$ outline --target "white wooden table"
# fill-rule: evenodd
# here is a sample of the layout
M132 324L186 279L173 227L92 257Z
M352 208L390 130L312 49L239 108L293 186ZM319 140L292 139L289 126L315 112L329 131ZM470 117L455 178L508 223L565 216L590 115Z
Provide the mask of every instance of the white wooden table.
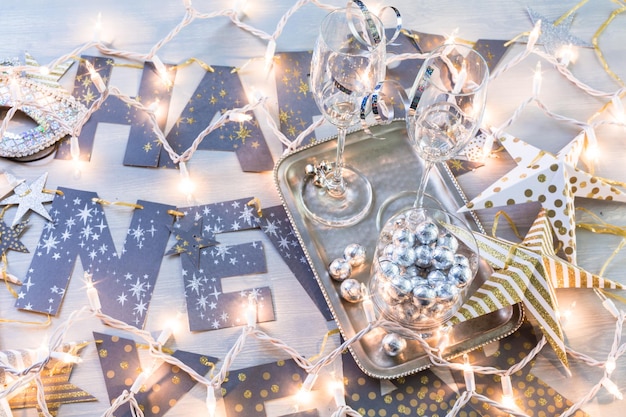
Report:
M121 50L145 53L179 23L185 13L182 0L108 0L103 2L23 0L0 4L2 31L0 57L21 56L26 50L43 65L97 37ZM98 128L92 160L84 164L80 178L73 175L73 166L67 161L51 159L25 164L0 159L0 169L7 169L20 178L33 180L46 171L49 175L46 188L54 189L58 186L95 191L105 200L133 202L141 199L179 206L187 205L186 197L177 190L178 171L126 167L121 162L129 128L103 124ZM402 11L405 28L444 35L456 32L461 39L510 39L533 28L526 10L527 5L554 21L575 5L578 1L421 0L396 0L391 3ZM277 321L262 324L263 330L289 343L304 356L317 355L323 336L336 325L326 322L271 245L267 243L268 273L224 282L228 292L257 285L272 286ZM226 17L194 21L157 53L164 63L180 63L192 57L214 65L244 66L251 58L263 57L267 44L233 25ZM233 152L198 151L188 165L198 187L194 195L198 205L257 195L265 207L280 204L270 172L257 174L243 173ZM615 325L591 290L559 290L559 303L565 307L576 301L575 314L566 328L567 340L574 348L600 359L609 351ZM33 348L74 310L85 304L81 265L78 261L60 313L46 330L7 322L0 331L0 349ZM531 94L533 72L538 58L531 58L495 81L489 96L488 119L492 124L509 117L516 107ZM553 112L585 121L605 103L581 93L545 64L542 98ZM164 257L145 329L158 332L165 317L184 303L184 291L177 258ZM531 106L507 132L554 153L572 138L576 130L549 120L535 107ZM73 371L72 382L99 398L97 402L61 406L60 416L101 415L108 403L96 352L92 344L83 353L84 362ZM324 11L309 3L293 15L277 42L277 52L311 50ZM599 378L599 371L572 364L573 377L568 378L554 368L549 351L537 362L534 372L572 401L585 394ZM624 128L608 127L598 130L601 158L596 168L596 175L622 181L626 180ZM217 331L177 334L174 347L224 357L241 330L237 328ZM625 14L617 16L600 38L600 47L611 69L626 80ZM620 86L605 71L592 48L580 49L578 60L569 67L577 77L600 91L616 91ZM578 232L579 265L597 273L620 239ZM294 2L290 0L248 1L243 22L270 33ZM578 10L571 32L588 42L618 4L609 0L593 0ZM205 70L193 65L178 70L168 122L169 130ZM494 167L487 166L462 178L462 185L472 197L513 165ZM279 353L254 343L247 345L236 364L237 368L274 361ZM130 219L130 211L116 207L104 207L117 247L121 247ZM173 417L204 413L204 391L196 387L168 414ZM261 72L242 72L245 88L260 86L273 105L276 101L274 79ZM617 415L624 404L603 393L584 408L592 415ZM624 205L580 200L576 204L603 212L607 221L623 225ZM132 97L136 93L140 72L120 67L110 82ZM10 292L0 290L0 319L31 320L33 316L14 309ZM35 248L45 222L35 214L21 240L28 248ZM110 331L95 320L72 328L67 339L90 340L92 331ZM606 271L606 277L625 283L626 256L620 253ZM24 276L32 255L10 252L10 270L18 276ZM229 0L195 0L194 7L205 13L232 7ZM281 144L272 137L265 120L260 121L276 161L282 153ZM233 237L223 236L222 243L242 239L267 239L260 230ZM626 390L626 368L619 362L614 380ZM532 222L521 207L517 221L522 230ZM73 67L62 81L68 89L73 85ZM526 48L523 43L512 46L508 57ZM14 415L35 415L34 411L14 411ZM99 31L94 28L99 18L103 27ZM488 228L494 219L482 218Z

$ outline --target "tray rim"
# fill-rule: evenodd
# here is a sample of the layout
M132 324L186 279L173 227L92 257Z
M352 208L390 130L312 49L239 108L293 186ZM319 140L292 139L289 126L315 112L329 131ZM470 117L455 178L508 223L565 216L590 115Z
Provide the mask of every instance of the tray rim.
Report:
M278 176L282 164L297 154L337 139L337 135L335 134L297 148L280 156L274 166L272 176L282 205L285 210L288 219L301 246L326 303L341 335L344 339L348 339L325 287L315 267L308 249L297 226L291 210L288 206ZM506 332L497 335L481 343L455 353L443 356L445 360L453 359L497 341L508 337L520 328L525 318L525 311L521 302L509 306L512 310L511 318L507 322L515 320L516 324ZM351 344L347 347L358 367L368 376L379 379L394 379L417 373L429 368L433 365L430 361L425 365L391 375L384 375L373 372L365 366ZM444 170L445 176L441 175L443 180L452 184L458 198L466 204L469 200L453 173L445 163L437 163L435 168ZM397 118L385 123L379 123L349 130L346 134L367 133L366 128L394 124L405 120ZM480 233L486 233L481 221L474 210L468 210L466 214L470 215ZM468 321L481 318L477 317ZM307 215L302 212L302 216Z

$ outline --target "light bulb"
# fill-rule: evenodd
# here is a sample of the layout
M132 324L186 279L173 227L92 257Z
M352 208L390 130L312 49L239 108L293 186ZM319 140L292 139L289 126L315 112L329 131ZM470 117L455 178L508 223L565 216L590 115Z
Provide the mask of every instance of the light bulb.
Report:
M94 85L98 91L98 92L102 94L106 89L106 86L102 78L98 72L95 69L93 65L90 61L85 61L85 65L90 75L90 77Z
M542 80L542 74L541 63L542 62L538 61L534 72L533 81L533 89L532 87L533 96L535 97L539 96L541 88Z
M166 67L160 59L160 58L156 55L152 57L152 63L153 63L158 74L165 86L170 87L172 86L172 81L170 78L168 71Z
M528 37L527 46L527 50L531 50L534 46L538 40L541 32L541 24L542 22L540 18L535 24L532 31L530 33Z
M248 114L241 112L231 112L229 116L230 121L242 123L245 122L252 120L252 116Z
M608 375L609 374L610 375L614 371L616 367L616 363L614 358L613 357L609 357L605 363L605 369Z
M577 51L573 45L569 44L563 46L556 51L556 57L561 64L566 67L571 63L575 62L578 56Z
M346 405L345 398L345 392L344 385L343 381L337 378L333 378L328 384L328 388L330 392L333 396L337 407L341 407Z
M367 286L362 283L361 282L362 303L362 307L364 311L365 317L368 323L372 323L372 322L376 321L376 315L372 299Z
M474 372L472 367L469 361L469 358L467 354L463 355L464 360L463 371L466 390L470 392L474 392L476 388Z
M185 162L180 162L179 165L181 179L180 180L179 189L183 194L187 195L188 199L191 199L191 196L195 190L195 184L191 179L188 171Z
M257 322L257 307L256 298L252 294L248 294L248 302L246 308L245 316L246 318L247 326L251 327L255 327Z
M233 0L233 11L236 13L237 17L241 19L245 13L245 9L247 5L247 0Z
M275 53L276 49L276 42L274 39L270 39L268 43L267 48L265 54L265 72L269 72L272 66Z
M618 400L622 400L623 396L616 384L611 380L608 378L604 378L601 383L607 390L610 393L615 396Z
M100 42L101 38L102 22L102 15L100 11L97 15L96 21L94 25L94 30L93 41L96 42Z

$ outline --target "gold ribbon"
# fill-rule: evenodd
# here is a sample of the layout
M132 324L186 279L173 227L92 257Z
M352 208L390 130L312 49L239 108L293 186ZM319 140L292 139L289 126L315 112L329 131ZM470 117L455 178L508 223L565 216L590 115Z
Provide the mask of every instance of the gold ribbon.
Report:
M112 205L129 207L137 209L143 209L143 206L139 205L139 204L123 202L119 201L114 202L110 202L106 200L99 198L95 197L91 199L93 202L98 203L102 205Z
M607 62L601 50L598 45L598 40L600 36L606 29L613 20L620 14L626 12L626 4L620 3L624 5L621 8L614 10L596 32L592 38L592 44L597 56L600 61L603 68L611 77L617 81L619 85L623 87L626 86L624 82L617 74L612 71Z
M577 209L586 213L599 222L597 223L577 222L577 227L596 233L605 234L610 234L622 237L621 241L603 265L598 275L603 276L606 269L610 263L619 252L626 244L626 227L614 225L607 222L602 219L597 215L589 210L578 206Z
M327 332L324 337L322 341L322 344L319 353L309 358L309 361L313 362L322 356L325 350L325 348L329 338L334 335L339 333L339 329L335 328Z
M257 212L257 214L259 217L263 217L263 213L262 211L260 199L258 197L254 197L246 204L249 206L254 206Z
M8 260L7 259L6 252L2 254L2 258L1 259L3 264L2 267L1 273L6 287L11 294L14 298L17 298L18 296L17 292L9 285L9 280L10 280L7 273Z

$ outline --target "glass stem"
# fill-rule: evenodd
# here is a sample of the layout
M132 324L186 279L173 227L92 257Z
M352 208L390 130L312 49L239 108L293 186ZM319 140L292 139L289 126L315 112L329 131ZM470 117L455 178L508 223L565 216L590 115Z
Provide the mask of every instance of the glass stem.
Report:
M344 151L347 129L344 127L338 127L338 133L336 151L336 157L335 166L331 178L326 182L326 187L329 194L334 197L339 197L343 196L346 190L345 181L343 177L344 159Z
M423 208L423 201L426 188L428 182L429 174L435 162L429 161L425 161L422 176L420 180L419 185L417 192L416 199L413 206L415 208Z

